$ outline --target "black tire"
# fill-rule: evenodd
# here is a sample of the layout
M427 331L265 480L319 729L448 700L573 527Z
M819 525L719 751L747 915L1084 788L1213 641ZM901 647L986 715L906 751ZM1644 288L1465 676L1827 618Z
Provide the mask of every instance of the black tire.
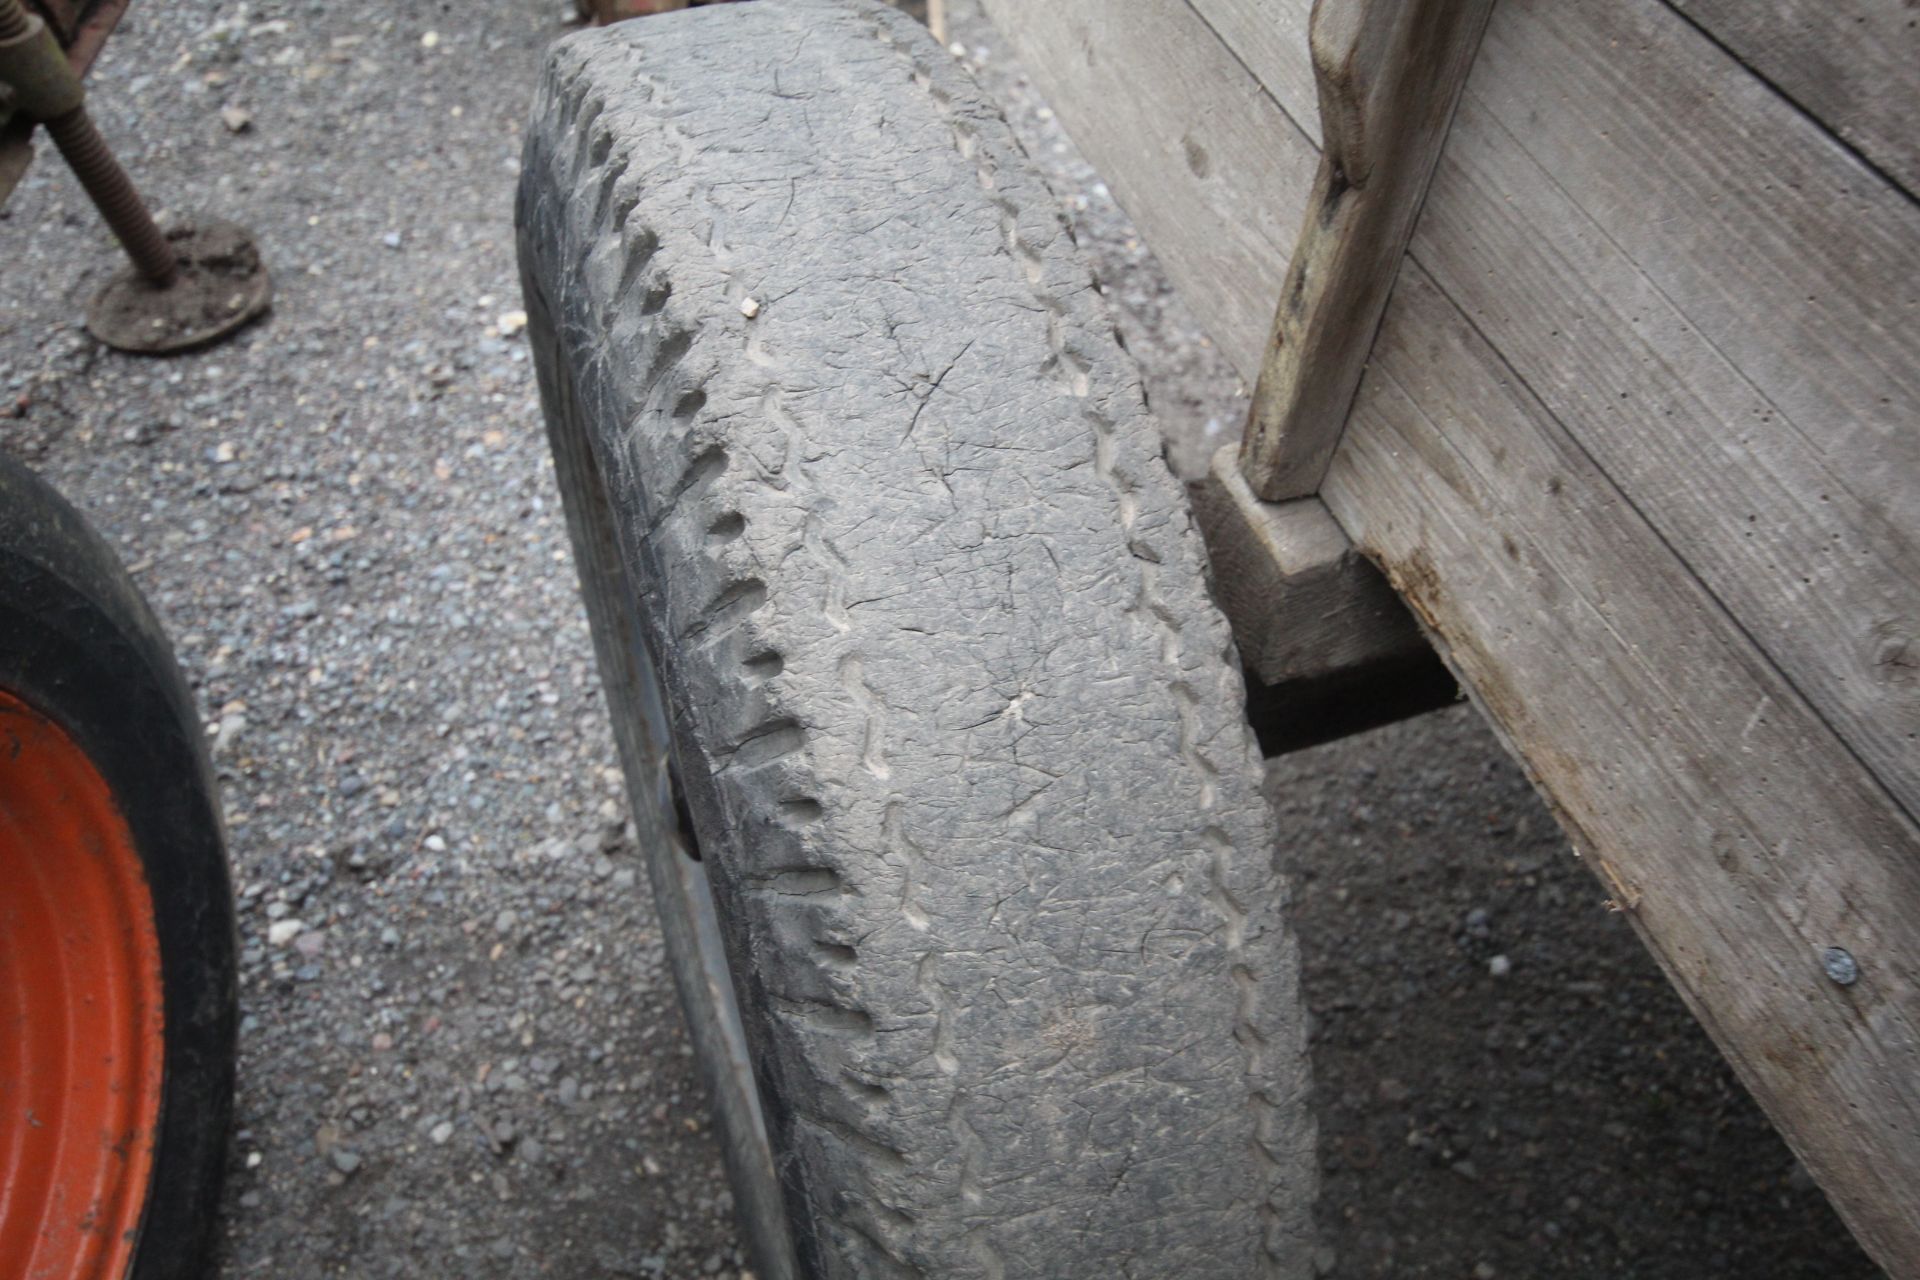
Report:
M134 1280L188 1280L206 1275L225 1158L234 1079L237 990L235 915L214 782L198 717L162 631L111 550L57 494L19 465L0 457L0 687L63 729L104 779L128 828L151 894L159 951L164 1031L162 1092L151 1176L130 1276Z
M693 1034L710 1077L748 1232L762 1276L1302 1276L1309 1274L1314 1145L1295 957L1228 630L1206 596L1204 554L1131 369L1048 193L995 110L919 27L874 3L765 0L755 5L695 10L571 37L556 46L533 114L518 208L523 279L554 454L632 796Z

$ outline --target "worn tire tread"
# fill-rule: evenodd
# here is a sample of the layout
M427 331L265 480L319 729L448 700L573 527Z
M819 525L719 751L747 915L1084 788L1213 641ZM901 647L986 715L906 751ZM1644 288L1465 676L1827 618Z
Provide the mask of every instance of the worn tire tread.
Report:
M994 107L924 32L883 6L834 0L765 0L630 23L558 43L534 109L519 209L523 269L577 390L577 419L607 477L675 720L675 752L728 927L731 955L804 1269L827 1276L1306 1276L1314 1183L1303 1022L1270 825L1227 629L1206 594L1204 554L1128 360L1048 191Z

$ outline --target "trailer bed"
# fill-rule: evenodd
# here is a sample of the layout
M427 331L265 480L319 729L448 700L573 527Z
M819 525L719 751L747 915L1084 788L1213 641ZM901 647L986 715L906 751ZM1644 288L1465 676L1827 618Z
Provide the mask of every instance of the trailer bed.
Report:
M1867 1247L1895 1277L1920 1274L1920 556L1920 213L1915 190L1920 44L1908 12L1893 3L1726 5L1707 0L1500 0L1494 7L1338 448L1317 498L1359 549L1383 569L1559 814L1572 840ZM1144 0L1119 12L1084 0L1037 6L990 0L986 6L1243 377L1256 378L1318 163L1319 129L1305 0Z

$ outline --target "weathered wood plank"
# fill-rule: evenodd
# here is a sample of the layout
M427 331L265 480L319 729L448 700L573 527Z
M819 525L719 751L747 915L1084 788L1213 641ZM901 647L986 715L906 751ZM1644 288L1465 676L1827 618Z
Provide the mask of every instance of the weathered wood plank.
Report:
M1415 262L1407 262L1323 498L1360 547L1376 558L1446 647L1457 670L1557 809L1578 850L1593 863L1687 999L1866 1246L1896 1278L1920 1272L1920 833L1610 481ZM1842 988L1822 974L1822 951L1844 946L1859 965L1859 982Z
M1505 0L1497 9L1418 233L1413 256L1323 495L1343 524L1397 574L1544 787L1696 1009L1872 1251L1898 1276L1920 1275L1920 1065L1916 1053L1920 851L1907 802L1920 751L1910 733L1919 690L1913 544L1920 525L1914 210L1912 204L1711 42L1651 0ZM1177 158L1112 128L1089 151L1153 241L1205 239L1154 210L1187 197ZM1253 314L1273 298L1272 277L1186 268L1173 276L1204 316ZM1252 217L1290 198L1271 166L1209 192L1213 218ZM1842 990L1821 976L1820 950L1845 945L1863 966L1859 984ZM1154 95L1157 57L1141 55L1112 95ZM1257 59L1212 61L1210 74L1253 92ZM1109 100L1065 97L1055 81L1055 105L1070 128ZM1430 264L1465 310L1438 300L1419 264ZM1177 91L1154 109L1179 113Z
M1237 445L1219 449L1204 480L1189 486L1196 518L1208 545L1214 596L1229 619L1248 683L1248 714L1264 753L1276 756L1455 703L1461 696L1457 685L1380 571L1359 554L1317 497L1276 504L1255 498L1239 471Z
M1920 814L1920 366L1920 210L1668 10L1651 0L1511 0L1496 12L1413 245L1413 253L1630 500L1913 817ZM1626 72L1617 49L1638 50Z
M1315 0L1311 36L1324 150L1275 316L1246 430L1241 465L1255 493L1274 502L1316 493L1340 435L1375 332L1491 6L1491 0Z
M1668 0L1743 61L1911 192L1920 195L1920 29L1912 0Z
M1295 122L1316 148L1320 142L1319 103L1309 44L1312 0L1188 0L1219 38Z
M1261 502L1248 487L1237 466L1237 449L1229 445L1216 454L1206 480L1191 486L1196 519L1207 541L1217 601L1230 621L1243 666L1271 687L1322 679L1379 663L1420 656L1430 647L1381 573L1358 552L1318 498L1307 498L1280 504Z
M1185 0L1144 0L1119 6L1096 0L983 0L988 15L1013 46L1062 121L1152 246L1174 284L1204 317L1215 343L1249 381L1256 377L1281 282L1317 165L1318 149Z

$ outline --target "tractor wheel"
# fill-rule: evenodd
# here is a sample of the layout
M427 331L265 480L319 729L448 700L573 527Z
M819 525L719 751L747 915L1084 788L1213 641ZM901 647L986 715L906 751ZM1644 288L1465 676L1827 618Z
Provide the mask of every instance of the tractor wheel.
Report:
M0 1274L73 1280L183 1280L204 1275L223 1167L233 1082L236 985L234 914L214 786L197 717L163 634L113 554L73 509L27 471L0 458L0 1261Z
M1314 1149L1296 961L1229 632L1206 595L1204 552L1129 363L1046 188L982 93L910 19L871 2L768 0L676 13L558 43L533 112L518 209L523 280L556 466L631 796L684 1006L711 1090L757 1271L762 1277L1298 1277L1310 1274Z

